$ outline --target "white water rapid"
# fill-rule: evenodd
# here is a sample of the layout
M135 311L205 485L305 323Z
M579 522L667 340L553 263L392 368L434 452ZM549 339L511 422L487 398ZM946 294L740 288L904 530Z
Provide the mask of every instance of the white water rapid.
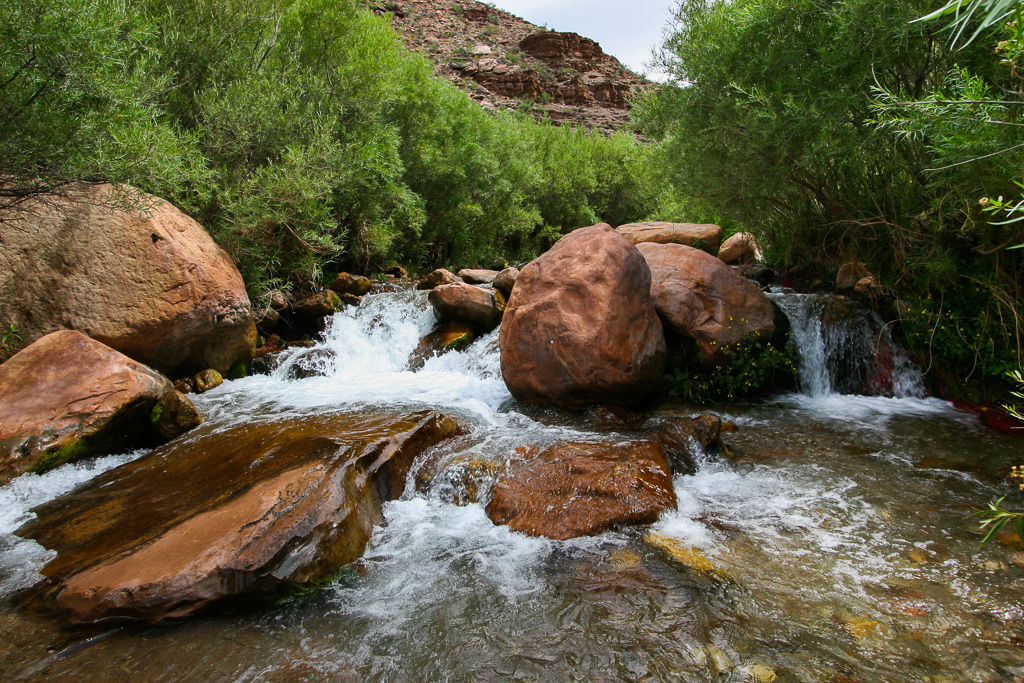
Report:
M343 681L617 680L640 681L981 681L1024 677L1024 554L1003 543L979 550L967 511L1009 491L996 474L1014 460L1017 441L981 429L973 417L923 393L910 365L871 320L856 328L821 326L813 300L773 295L790 317L799 351L801 393L718 407L739 430L725 436L734 455L706 454L696 474L675 477L678 510L665 514L651 530L705 556L719 570L713 574L683 567L644 542L641 528L567 542L529 537L492 524L479 503L456 507L435 490L418 494L414 486L387 507L363 559L318 594L264 609L218 612L150 631L124 631L65 657L51 657L55 634L35 626L8 604L17 591L35 582L50 553L11 534L37 505L136 455L116 455L42 475L24 475L0 491L0 632L21 638L9 670L28 679L224 681L338 680ZM581 418L541 415L513 402L501 379L496 331L464 350L428 360L418 372L408 370L408 357L435 322L424 293L406 290L366 296L362 306L336 314L316 348L292 350L274 374L231 381L195 400L210 422L224 428L260 416L360 409L410 410L432 408L457 416L471 427L450 449L502 464L520 446L572 440L628 440L638 433L593 433ZM884 359L885 372L872 371L868 357Z

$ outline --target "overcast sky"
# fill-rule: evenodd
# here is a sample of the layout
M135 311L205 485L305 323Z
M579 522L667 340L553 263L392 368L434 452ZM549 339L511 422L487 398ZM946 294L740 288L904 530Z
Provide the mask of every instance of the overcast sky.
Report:
M652 49L661 42L663 29L671 17L672 0L490 0L494 6L519 16L532 23L563 32L573 32L596 40L606 52L613 55L633 71L661 80L659 76L645 65L651 61Z

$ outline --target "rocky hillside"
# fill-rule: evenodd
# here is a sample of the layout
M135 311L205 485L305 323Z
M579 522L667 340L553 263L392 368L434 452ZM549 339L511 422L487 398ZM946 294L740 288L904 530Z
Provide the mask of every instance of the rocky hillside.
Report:
M486 109L529 109L539 118L546 116L555 122L568 122L610 131L620 128L629 121L627 97L635 89L649 87L650 82L628 70L615 58L604 53L599 44L578 34L549 31L492 6L470 0L455 3L451 0L395 0L390 2L377 2L372 5L377 12L391 14L395 25L412 49L430 56L436 62L436 73L447 77L464 88Z

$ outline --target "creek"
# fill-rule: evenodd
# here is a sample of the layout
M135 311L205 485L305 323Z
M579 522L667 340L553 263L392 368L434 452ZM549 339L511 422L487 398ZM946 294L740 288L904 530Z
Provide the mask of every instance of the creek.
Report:
M551 681L1004 681L1024 677L1024 551L1007 541L980 547L970 511L1012 491L1004 475L1021 456L1020 439L984 430L976 416L924 395L919 371L868 317L830 321L819 298L773 294L792 322L800 363L800 392L717 406L712 410L739 428L724 437L733 455L704 454L695 475L675 476L678 510L663 515L651 530L703 554L717 572L686 569L643 541L643 528L563 542L529 537L492 524L479 504L452 505L452 482L440 476L423 492L410 485L402 499L389 503L362 560L317 592L268 606L237 605L152 628L66 629L26 598L50 552L13 534L37 506L142 453L117 454L18 479L0 489L0 664L5 680L148 681L293 681L298 680ZM512 401L500 376L497 331L464 350L429 359L417 373L405 369L418 341L435 323L424 293L408 290L367 296L363 305L335 315L319 347L295 351L272 375L233 380L195 400L215 429L232 427L258 415L302 415L346 409L439 409L473 426L448 449L501 463L520 446L636 437L635 432L594 431L592 422L569 414L531 410Z

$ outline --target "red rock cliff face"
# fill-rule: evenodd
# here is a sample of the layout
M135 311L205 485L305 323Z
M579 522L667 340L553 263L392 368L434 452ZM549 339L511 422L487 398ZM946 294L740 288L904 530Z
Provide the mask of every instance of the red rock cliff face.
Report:
M503 11L479 2L452 3L445 0L401 0L373 5L377 12L390 14L410 48L429 55L436 62L435 72L448 78L465 89L486 109L528 109L539 118L596 128L608 132L618 129L629 122L628 97L632 91L651 87L649 82L624 68L615 58L606 54L597 42L577 34L548 31Z

